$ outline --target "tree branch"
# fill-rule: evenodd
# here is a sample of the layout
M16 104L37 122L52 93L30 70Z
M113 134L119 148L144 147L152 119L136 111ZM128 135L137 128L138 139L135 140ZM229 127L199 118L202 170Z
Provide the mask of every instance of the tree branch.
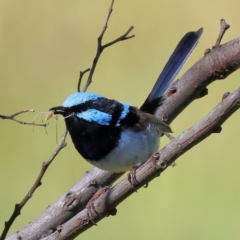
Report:
M219 46L224 35L226 31L226 30L230 28L230 25L226 23L227 22L223 19L221 19L220 22L220 30L219 35L217 39L214 47L219 47Z
M180 80L175 82L165 96L166 99L158 112L159 117L166 119L170 124L177 116L184 109L194 100L207 95L206 87L214 81L218 79L223 79L240 67L240 37L225 44L210 51L187 71ZM75 224L77 219L80 226L78 230L78 234L91 226L88 219L86 221L86 215L85 206L98 189L91 183L96 182L101 186L111 185L116 179L120 177L120 174L114 174L94 168L87 173L63 196L54 204L50 207L39 218L28 225L22 230L7 239L16 239L26 236L29 240L38 238L49 235L49 233L56 231L53 235L58 233L58 236L63 238L63 231L72 232L74 228L69 228L67 224L62 227L57 227L65 223L71 225L71 221ZM230 104L233 98L230 94L216 109L225 109L227 112L222 115L217 115L220 119L209 121L212 123L206 126L207 132L204 131L205 127L204 122L196 126L202 126L201 132L194 132L194 126L187 136L184 133L170 143L166 149L164 148L161 152L160 160L155 161L156 164L148 163L144 165L144 170L148 172L147 168L151 169L154 168L151 176L147 175L146 179L142 179L145 175L142 176L143 167L137 171L137 178L139 182L139 187L143 185L155 177L157 173L163 171L158 168L164 169L179 156L189 149L205 138L213 132L219 131L219 127L237 108L237 102L232 102L233 108L226 104ZM107 210L117 205L133 192L133 191L126 179L107 193L107 202L111 205ZM180 148L171 154L171 158L166 158L167 149L178 146ZM121 196L117 201L114 197L116 192L124 191ZM105 212L98 208L98 212L104 216ZM66 237L71 239L74 234ZM96 206L102 198L100 198L95 205ZM181 145L176 145L177 140ZM99 221L101 217L95 218ZM239 94L238 90L234 95ZM111 192L111 198L108 196ZM180 141L183 137L183 142ZM67 221L72 218L73 220ZM81 215L76 215L78 213Z
M221 126L233 113L239 109L240 105L240 88L237 89L216 106L211 112L195 125L174 139L158 153L157 153L139 168L137 170L137 178L139 185L134 187L138 189L160 175L164 171L177 159L187 151L212 134L216 132ZM129 182L127 178L109 190L95 201L95 213L90 222L86 207L85 209L84 209L67 222L61 225L61 229L56 231L49 236L42 239L51 240L72 239L94 225L93 222L98 222L109 214L110 211L116 207L123 201L136 191Z
M0 240L4 240L5 239L8 232L15 219L21 214L21 210L28 201L32 196L36 189L42 184L41 181L47 169L58 154L61 150L62 149L66 146L66 142L65 141L68 131L66 130L62 136L59 144L54 152L47 162L43 162L41 170L36 180L33 185L29 191L25 196L22 201L18 204L15 204L15 207L13 212L9 220L5 222L5 226L0 238Z
M104 49L118 42L122 41L127 40L134 37L134 35L128 36L128 34L132 31L134 27L133 26L128 29L126 33L114 40L104 45L102 45L102 40L105 33L108 27L108 22L110 18L113 8L114 0L112 0L104 25L101 33L98 38L98 40L97 51L92 64L87 81L82 91L85 92L88 88L92 81L92 78L100 56ZM78 86L77 89L80 93L80 86L82 78L80 77L78 82Z
M166 94L166 99L161 107L157 111L156 115L160 118L165 120L169 124L193 101L199 98L203 97L208 94L207 86L213 82L220 79L224 79L240 67L240 38L237 38L224 44L211 50L202 58L189 69L179 80L174 82ZM174 88L174 91L171 90Z
M80 71L80 73L77 87L78 92L80 92L80 84L81 86L82 79L85 73L89 72L90 70L90 68L87 69L83 71Z
M21 114L29 112L33 112L36 110L32 109L25 109L21 111L20 111L9 116L4 115L0 115L0 118L4 120L6 119L11 120L17 122L21 124L28 125L37 126L41 126L45 127L49 124L48 123L42 124L38 124L34 122L27 122L21 121L16 119L15 117Z

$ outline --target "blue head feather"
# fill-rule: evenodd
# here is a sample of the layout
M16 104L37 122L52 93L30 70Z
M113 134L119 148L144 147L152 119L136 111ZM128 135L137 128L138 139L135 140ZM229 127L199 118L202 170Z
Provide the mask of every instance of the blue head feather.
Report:
M102 97L101 95L93 93L79 92L77 92L72 94L63 102L62 106L65 107L72 107L79 104L83 103L90 100L95 100Z
M76 116L89 122L95 122L101 125L109 125L112 119L112 115L108 113L95 109L87 109L89 110L79 113L77 113ZM77 92L72 94L63 102L62 106L65 107L72 107L83 103L87 101L93 100L97 100L99 98L105 98L99 94L82 92ZM120 121L124 119L127 115L128 114L130 105L129 104L119 103L122 105L123 109L116 124L116 126L120 126Z

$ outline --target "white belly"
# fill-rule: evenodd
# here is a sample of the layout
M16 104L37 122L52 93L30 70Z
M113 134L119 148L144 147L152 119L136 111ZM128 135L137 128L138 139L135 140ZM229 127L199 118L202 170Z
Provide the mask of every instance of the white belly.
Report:
M93 161L87 160L89 162L99 168L105 170L112 172L124 172L129 170L138 163L144 162L150 158L154 152L156 152L159 148L159 143L160 133L156 127L150 126L143 131L135 132L129 129L124 130L121 134L121 139L117 147L113 150L105 157L97 161Z

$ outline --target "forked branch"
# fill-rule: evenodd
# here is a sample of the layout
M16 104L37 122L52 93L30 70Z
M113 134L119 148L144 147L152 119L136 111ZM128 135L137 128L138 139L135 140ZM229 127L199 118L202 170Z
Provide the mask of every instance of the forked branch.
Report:
M121 41L127 40L134 37L134 35L128 36L131 31L132 31L134 27L132 26L128 29L126 33L114 40L110 42L103 45L102 44L102 40L105 33L108 27L108 23L113 9L114 0L112 0L103 28L101 33L98 38L98 40L97 51L95 56L91 67L90 70L87 81L82 91L85 92L88 88L92 81L92 78L98 62L101 54L105 48L109 47L114 44ZM81 73L79 78L77 90L80 92L80 87L82 79ZM84 73L87 71L85 70L83 73Z
M48 123L42 124L35 123L35 121L31 122L27 122L16 119L15 117L21 114L29 112L33 112L36 110L32 109L26 109L22 110L9 116L5 115L0 115L0 118L4 120L11 120L17 122L21 124L28 125L37 126L41 126L45 127L49 124Z

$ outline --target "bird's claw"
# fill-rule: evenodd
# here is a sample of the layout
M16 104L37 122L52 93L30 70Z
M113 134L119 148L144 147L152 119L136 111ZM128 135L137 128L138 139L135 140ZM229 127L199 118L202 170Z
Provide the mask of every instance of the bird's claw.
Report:
M96 215L98 215L98 213L94 205L95 201L102 195L106 193L110 188L111 187L106 186L102 188L97 191L89 201L87 205L86 204L87 213L89 220L93 223L91 224L97 225L95 221L93 220L93 216Z

